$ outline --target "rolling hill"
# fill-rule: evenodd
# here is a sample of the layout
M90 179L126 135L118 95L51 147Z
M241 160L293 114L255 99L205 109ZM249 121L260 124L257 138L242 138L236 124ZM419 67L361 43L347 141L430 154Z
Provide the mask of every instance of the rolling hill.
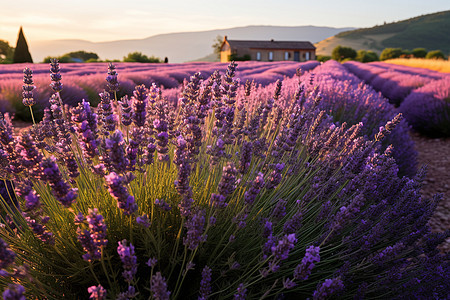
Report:
M380 53L384 48L391 47L411 50L415 48L425 48L428 50L441 50L446 54L450 53L450 10L416 17L405 20L372 27L353 30L340 33L315 44L317 50L317 54L330 55L332 51L337 45L348 46L357 50L361 49L374 51Z
M126 40L121 40L106 42L93 42L82 40L62 40L40 41L30 42L29 46L33 59L37 62L42 61L45 56L59 56L68 52L82 50L97 53L101 59L121 59L130 52L139 51L149 56L153 55L161 58L168 57L169 62L183 62L197 60L204 58L210 60L214 57L210 56L213 51L212 46L218 34L222 36L226 35L231 39L249 39L302 40L314 43L334 35L340 32L355 29L353 28L340 28L308 26L294 26L290 27L282 26L248 26L223 29L194 32L183 32L157 35L142 39Z

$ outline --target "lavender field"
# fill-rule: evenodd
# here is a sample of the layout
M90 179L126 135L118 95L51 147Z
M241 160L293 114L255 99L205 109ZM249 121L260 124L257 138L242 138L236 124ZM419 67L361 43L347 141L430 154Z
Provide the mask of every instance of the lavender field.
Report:
M437 248L450 235L450 231L431 232L428 222L443 195L425 197L419 192L427 170L417 164L417 154L409 134L411 128L427 133L448 128L448 76L395 67L388 70L381 65L329 62L288 63L190 64L171 65L143 64L58 64L55 60L51 65L9 66L0 70L0 186L0 286L4 299L243 299L447 299L450 291L450 256ZM29 129L15 135L12 119L13 114L35 122ZM419 122L418 102L428 107L425 124ZM385 84L374 84L375 75L393 86L379 94Z

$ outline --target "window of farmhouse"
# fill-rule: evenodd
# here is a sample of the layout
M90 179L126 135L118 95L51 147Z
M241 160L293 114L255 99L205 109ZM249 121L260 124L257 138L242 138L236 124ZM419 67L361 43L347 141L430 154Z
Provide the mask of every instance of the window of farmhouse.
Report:
M261 59L261 52L257 52L256 55L256 60L260 61Z
M290 52L286 51L284 57L285 60L289 60L289 53Z
M273 52L271 52L273 51L269 52L269 61L272 61L273 59Z

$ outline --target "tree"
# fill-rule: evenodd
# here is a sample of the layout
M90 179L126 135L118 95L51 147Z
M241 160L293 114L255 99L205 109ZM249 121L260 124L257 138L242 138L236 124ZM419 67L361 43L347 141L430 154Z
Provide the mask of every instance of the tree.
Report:
M375 52L368 50L370 51L362 50L358 50L357 53L355 60L365 63L368 62L378 61L379 60L378 56Z
M427 52L425 48L416 48L411 51L412 55L416 58L425 58L427 54Z
M11 47L7 41L1 40L0 41L0 63L11 63L12 61L13 56L14 52L14 48Z
M339 61L341 61L348 58L351 59L355 59L355 58L357 54L355 50L352 48L339 45L333 49L332 54L332 59Z
M221 35L217 35L212 46L213 50L219 60L221 57L221 47L224 40L224 39Z
M24 63L26 62L33 63L33 61L30 53L28 49L28 45L25 38L22 27L20 27L18 38L14 53L13 59L13 63Z
M425 58L428 59L445 59L445 55L443 54L441 50L435 50L428 52Z
M131 62L150 63L160 63L162 62L161 59L154 56L149 57L144 54L143 54L140 52L131 52L133 53L129 53L123 60L125 62Z
M380 55L380 60L382 61L390 59L398 58L404 53L402 49L400 48L385 48Z

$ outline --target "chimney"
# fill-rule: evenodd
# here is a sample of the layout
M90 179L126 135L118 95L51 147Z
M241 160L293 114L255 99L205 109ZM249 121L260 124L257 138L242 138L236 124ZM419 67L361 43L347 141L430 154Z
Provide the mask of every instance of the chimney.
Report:
M274 42L274 39L271 39L271 42Z
M227 35L224 36L224 41L227 41Z

